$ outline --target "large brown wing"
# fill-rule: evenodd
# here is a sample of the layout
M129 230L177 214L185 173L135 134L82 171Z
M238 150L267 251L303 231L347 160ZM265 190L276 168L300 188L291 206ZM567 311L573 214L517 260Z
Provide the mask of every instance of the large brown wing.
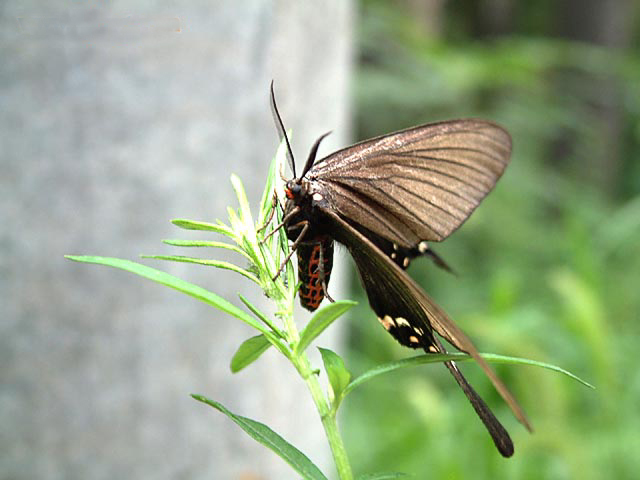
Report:
M308 180L317 183L332 208L345 218L403 247L412 247L423 240L442 241L462 224L494 186L508 163L511 151L511 140L509 134L499 126L486 121L470 119L429 124L393 133L362 142L334 153L317 162L307 175Z
M322 208L323 214L333 226L333 235L336 240L346 246L353 257L372 308L383 324L397 340L406 345L414 348L421 347L429 351L440 351L437 340L434 340L432 332L434 330L456 348L471 355L484 371L516 417L528 430L532 429L526 415L510 392L484 359L479 354L472 342L448 316L422 289L411 277L391 260L368 239L331 210Z

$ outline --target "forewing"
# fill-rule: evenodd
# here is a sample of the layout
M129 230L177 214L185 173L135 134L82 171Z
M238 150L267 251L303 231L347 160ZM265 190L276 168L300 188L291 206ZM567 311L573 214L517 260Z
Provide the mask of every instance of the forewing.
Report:
M432 331L434 330L456 348L471 355L481 367L520 422L531 430L527 417L513 396L487 363L479 354L472 342L448 316L418 285L412 278L363 235L353 228L337 214L328 209L322 209L323 213L333 226L333 234L336 240L345 245L353 257L367 293L370 305L385 327L403 344L414 347L422 347L432 351L429 346L434 345ZM412 341L411 334L424 345ZM404 330L392 331L388 326ZM420 336L416 328L422 331ZM402 336L406 339L404 343Z
M447 237L463 223L494 186L508 163L511 150L511 138L505 130L490 122L479 120L456 120L416 127L368 140L339 151L317 162L307 175L309 180L318 184L330 206L344 218L405 248L415 247L420 241L439 241Z

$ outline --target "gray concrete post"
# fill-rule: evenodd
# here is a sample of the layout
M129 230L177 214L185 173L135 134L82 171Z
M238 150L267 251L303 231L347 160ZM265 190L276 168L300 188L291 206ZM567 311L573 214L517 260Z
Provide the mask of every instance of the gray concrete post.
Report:
M241 374L231 376L228 365L236 346L255 333L241 323L178 293L121 271L69 262L62 254L94 254L135 259L139 253L183 253L159 243L162 238L214 238L180 230L167 223L174 217L209 221L226 217L226 206L236 204L228 178L233 171L243 179L252 203L256 206L277 141L268 105L268 84L274 78L287 127L294 129L294 149L303 159L316 135L334 130L323 152L346 144L353 13L351 1L301 2L279 0L187 2L21 2L9 0L0 9L0 218L2 223L0 258L0 477L8 479L249 479L296 478L287 465L254 441L222 415L192 400L188 393L199 392L222 402L235 412L266 422L325 468L329 463L321 426L303 386L289 366L272 350ZM238 291L265 306L261 291L235 274L204 267L147 262L212 290L237 304ZM336 326L322 344L339 341ZM242 261L211 250L211 257ZM333 293L340 298L339 279L334 277Z

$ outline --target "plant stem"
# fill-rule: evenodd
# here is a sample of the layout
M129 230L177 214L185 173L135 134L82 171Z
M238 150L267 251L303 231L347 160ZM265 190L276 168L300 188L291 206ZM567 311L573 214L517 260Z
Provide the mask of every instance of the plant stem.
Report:
M291 360L299 374L305 382L321 419L340 480L353 480L353 475L342 437L337 424L336 413L323 391L317 375L312 368L306 352L291 356ZM290 344L298 343L300 336L293 318L292 302L290 300L281 304L282 307L289 306L288 314L281 316ZM297 349L293 348L292 353Z
M313 369L306 353L302 353L292 356L291 360L299 374L305 382L321 419L340 480L353 480L353 475L342 437L337 424L336 411L331 406L321 387L318 376ZM289 306L288 314L281 316L289 341L294 344L299 341L300 336L293 318L292 301L281 303L282 307ZM295 347L291 350L295 353Z
M336 419L336 412L330 406L325 395L324 395L316 374L312 370L307 355L303 353L294 359L294 365L306 383L321 419L338 473L340 480L352 480L353 476L351 468L343 441L339 431Z
M300 340L300 334L294 321L293 304L295 293L293 278L289 278L288 289L281 280L275 281L278 297L274 299L278 306L279 316L282 321L292 355L290 359L296 369L306 384L322 422L332 454L340 480L353 480L353 475L344 444L337 425L336 416L336 410L323 392L317 375L312 368L308 356L304 352L296 354L296 346ZM248 222L251 237L250 242L254 247L255 257L264 259L262 265L265 271L265 278L268 282L274 277L276 269L279 266L272 256L273 247L265 246L257 237L257 232L253 225ZM281 253L286 256L289 252L287 240L284 236L284 240L280 239ZM236 190L243 192L240 183ZM244 218L248 218L250 214L246 214ZM266 218L267 211L262 216ZM279 231L280 236L285 235ZM279 273L286 276L285 272Z

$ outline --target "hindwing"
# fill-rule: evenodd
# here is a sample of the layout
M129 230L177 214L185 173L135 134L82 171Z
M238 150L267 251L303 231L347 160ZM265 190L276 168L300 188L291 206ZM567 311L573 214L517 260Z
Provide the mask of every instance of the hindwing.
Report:
M423 291L411 277L388 258L370 241L330 209L323 209L323 214L334 224L333 235L336 240L346 246L353 258L372 308L383 324L390 318L394 323L388 329L401 343L414 348L420 347L432 352L441 352L433 335L434 330L456 348L471 355L483 370L519 421L530 430L531 426L525 414L513 396L484 359L479 354L472 342L438 305ZM418 341L413 341L410 336L415 336Z

